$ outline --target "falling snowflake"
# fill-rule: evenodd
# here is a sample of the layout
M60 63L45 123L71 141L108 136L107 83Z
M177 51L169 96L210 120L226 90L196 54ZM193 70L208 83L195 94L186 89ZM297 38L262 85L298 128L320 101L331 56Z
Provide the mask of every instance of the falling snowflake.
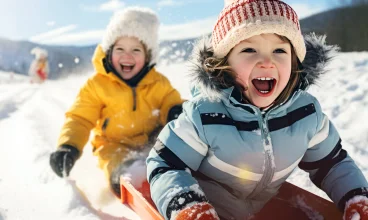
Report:
M158 109L156 109L152 111L152 115L155 116L159 116L160 114L160 110Z
M178 201L180 205L184 204L185 200L185 198L180 197L178 200Z
M261 130L260 129L256 129L252 131L254 133L260 136L261 134Z

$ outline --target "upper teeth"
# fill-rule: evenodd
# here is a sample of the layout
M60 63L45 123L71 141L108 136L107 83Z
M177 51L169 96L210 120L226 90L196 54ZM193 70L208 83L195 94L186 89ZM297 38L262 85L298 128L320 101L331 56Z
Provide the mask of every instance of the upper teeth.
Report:
M260 77L255 79L259 80L275 80L273 78L265 77Z
M123 64L121 65L128 66L134 66L134 64Z

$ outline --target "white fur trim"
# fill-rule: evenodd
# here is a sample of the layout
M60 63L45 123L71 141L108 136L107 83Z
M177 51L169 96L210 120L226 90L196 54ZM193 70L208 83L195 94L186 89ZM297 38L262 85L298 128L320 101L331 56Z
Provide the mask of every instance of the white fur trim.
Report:
M146 45L148 50L151 50L152 56L150 63L151 64L157 63L158 55L158 46L159 48L158 38L159 20L155 12L148 8L135 7L131 7L115 13L111 19L105 31L102 41L101 45L104 52L106 53L110 47L110 46L114 44L118 38L124 36L128 36L135 37L142 41Z

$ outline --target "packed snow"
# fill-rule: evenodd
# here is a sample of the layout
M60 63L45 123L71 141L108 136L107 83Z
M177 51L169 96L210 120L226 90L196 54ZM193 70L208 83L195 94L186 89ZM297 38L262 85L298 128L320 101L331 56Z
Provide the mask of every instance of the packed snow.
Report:
M311 207L305 202L303 197L301 195L297 195L294 199L293 197L294 206L298 208L304 212L308 217L311 220L324 220L324 217L319 213Z
M31 84L27 77L12 73L0 72L0 138L1 142L0 153L0 220L27 219L76 219L80 220L103 219L125 219L134 220L140 218L127 207L121 204L110 192L106 184L104 174L97 167L96 158L92 156L90 144L86 146L83 157L77 162L69 178L61 179L54 174L49 165L49 154L56 149L57 138L64 120L64 113L69 108L81 86L92 73L78 74L72 74L63 79L46 81L42 84ZM368 123L363 123L368 117L368 52L355 53L341 53L337 56L329 67L331 71L319 82L319 86L314 86L310 89L311 93L317 96L325 112L337 128L343 140L342 144L363 172L368 179L368 166L366 162L368 155ZM188 74L190 69L187 62L158 66L158 70L164 73L186 99L190 99ZM327 198L325 194L314 186L309 180L306 173L297 169L288 180L293 183L318 195ZM78 187L83 189L85 196L78 192Z

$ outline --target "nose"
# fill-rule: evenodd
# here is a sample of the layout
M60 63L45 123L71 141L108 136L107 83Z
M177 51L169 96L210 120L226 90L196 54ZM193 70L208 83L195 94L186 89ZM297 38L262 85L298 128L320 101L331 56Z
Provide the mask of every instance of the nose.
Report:
M267 56L265 56L265 55L261 57L258 63L258 67L260 68L264 68L268 69L269 68L273 68L274 66L274 65L272 61L271 57Z
M133 57L132 53L128 52L124 52L126 53L123 53L122 57L125 59L133 59Z

